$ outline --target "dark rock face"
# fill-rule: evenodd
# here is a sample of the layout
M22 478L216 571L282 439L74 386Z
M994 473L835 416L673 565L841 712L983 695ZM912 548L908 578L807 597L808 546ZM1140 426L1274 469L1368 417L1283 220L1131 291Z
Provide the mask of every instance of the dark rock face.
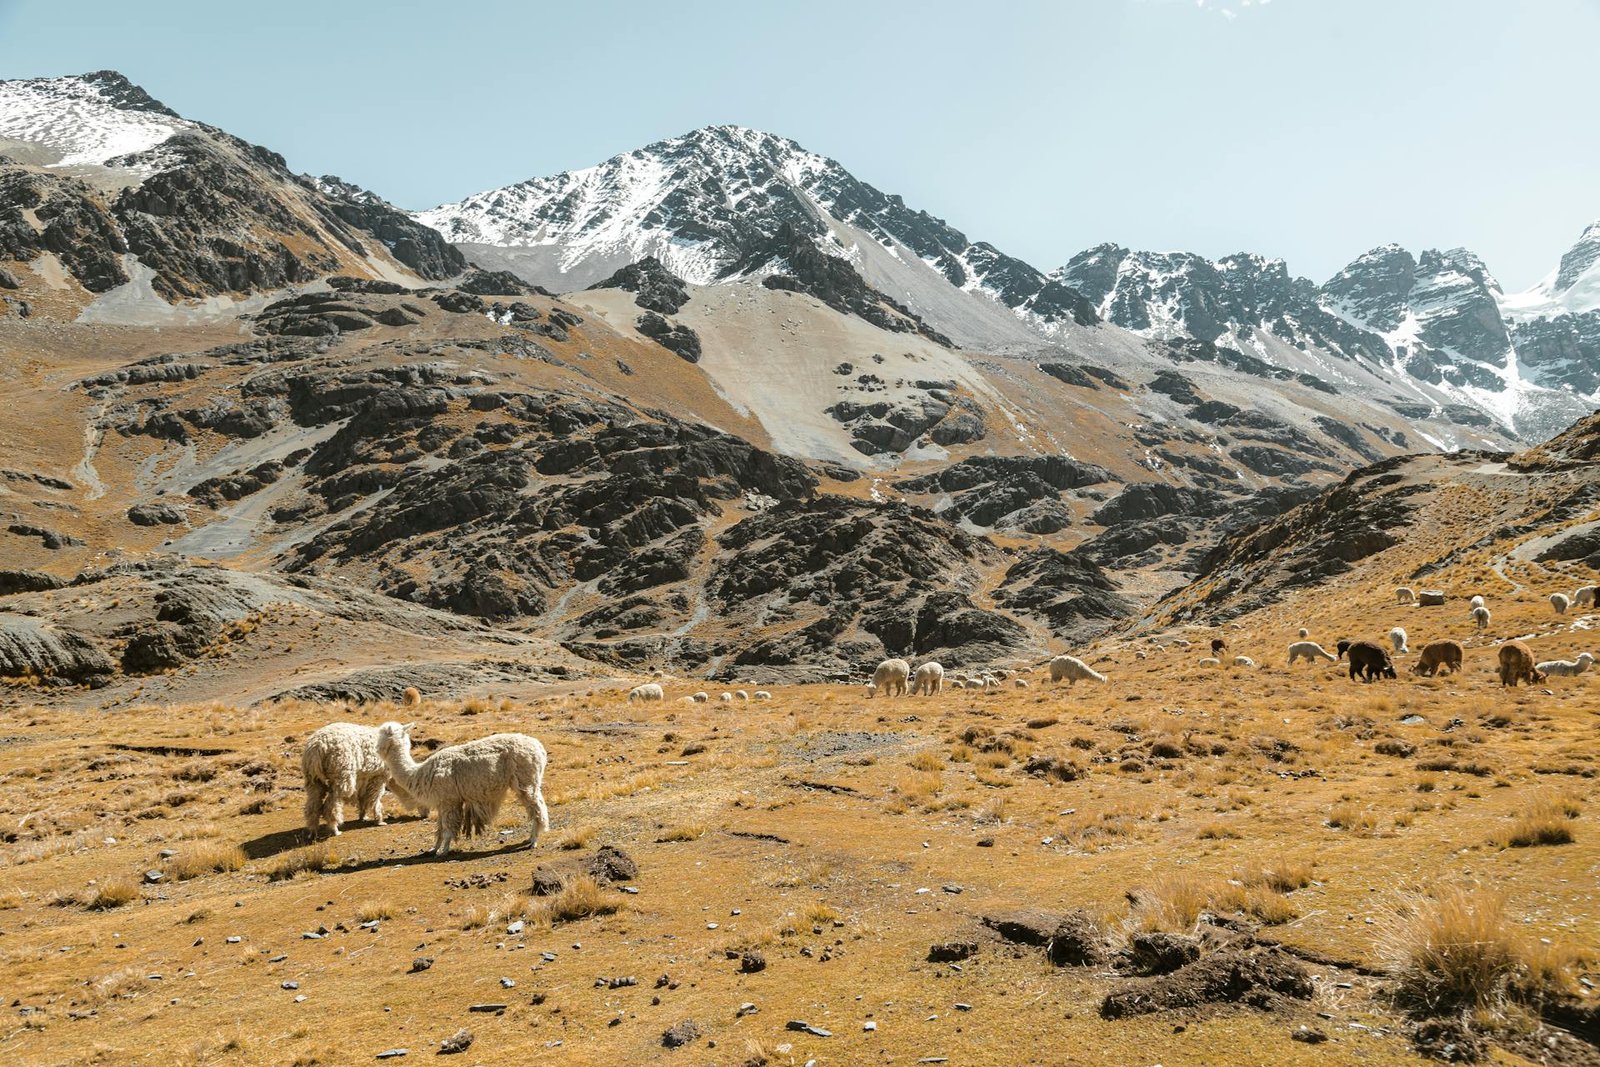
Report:
M491 271L474 268L453 286L461 292L479 296L520 296L534 294L548 296L553 295L540 287L527 284L515 275L506 271Z
M887 331L917 333L946 347L952 343L908 308L867 284L848 261L822 252L808 232L786 222L782 225L766 247L742 260L731 273L749 273L767 269L776 271L763 279L763 285L770 289L798 292L813 296L840 313L856 316Z
M128 642L122 658L122 669L129 674L149 674L180 666L199 654L207 645L204 628L183 626L171 621L162 621L133 635Z
M46 252L54 253L73 276L90 292L102 293L128 281L120 256L130 249L117 221L102 195L80 179L38 173L0 163L0 258L28 262ZM36 229L24 212L31 212L42 226Z
M1088 517L1091 524L1112 527L1131 522L1155 519L1170 515L1212 517L1221 514L1229 505L1228 499L1216 493L1155 482L1127 484L1121 493Z
M690 299L684 281L673 274L653 256L648 256L638 262L620 269L607 279L590 287L594 289L616 288L635 293L635 304L643 309L665 315L675 315Z
M969 443L983 438L988 430L981 411L970 398L957 396L943 388L934 388L899 401L874 401L842 400L827 408L825 412L851 430L853 448L865 455L902 453L923 438L942 445Z
M948 665L992 659L1024 644L1027 632L1011 618L975 607L962 589L974 580L976 563L991 561L998 552L988 541L963 533L924 510L900 504L875 505L833 496L787 503L740 522L717 539L723 550L707 581L707 594L730 613L757 608L773 619L793 619L795 628L745 645L732 656L734 666L800 662L847 669L884 654L938 655Z
M1072 523L1072 512L1060 501L1060 493L1102 483L1111 477L1105 469L1057 456L1014 457L977 456L966 459L933 473L900 482L897 487L904 492L921 494L950 493L954 498L950 513L980 526L1045 534L1063 530Z
M1136 615L1137 605L1117 593L1118 585L1097 564L1077 553L1067 554L1048 548L1041 548L1027 554L1009 568L994 595L996 603L1014 613L1033 616L1044 621L1056 636L1072 640L1086 640L1110 627L1114 622Z
M20 593L46 591L61 588L67 584L64 579L42 572L26 570L0 570L0 596L7 596Z
M1095 378L1079 367L1069 364L1057 362L1041 362L1038 366L1041 371L1069 385L1092 390L1099 389Z
M701 345L697 334L687 325L670 323L656 312L647 312L637 320L636 327L641 334L650 338L690 363L698 363L701 353Z
M325 217L330 215L355 231L369 236L382 244L394 258L424 279L439 280L454 276L466 269L467 264L461 253L436 230L417 222L408 215L369 191L330 175L314 180L298 178L307 189L320 194L316 204Z
M72 629L52 626L34 618L8 617L0 618L0 678L34 677L49 682L97 686L104 683L114 671L115 665L109 656L90 638Z
M140 526L173 525L183 524L186 520L186 515L182 509L170 505L160 504L138 504L128 509L127 517L132 524Z
M9 533L23 537L37 537L44 548L52 550L57 550L68 547L80 547L86 544L83 540L72 535L27 523L15 522L6 527Z

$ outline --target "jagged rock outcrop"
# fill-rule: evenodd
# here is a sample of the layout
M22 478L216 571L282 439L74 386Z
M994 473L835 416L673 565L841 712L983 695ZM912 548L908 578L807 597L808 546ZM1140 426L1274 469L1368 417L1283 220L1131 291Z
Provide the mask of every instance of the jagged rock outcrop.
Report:
M589 287L591 289L619 289L634 293L636 305L643 309L665 315L675 315L689 300L689 294L683 280L672 273L655 256L647 256L637 262L620 269L608 278Z

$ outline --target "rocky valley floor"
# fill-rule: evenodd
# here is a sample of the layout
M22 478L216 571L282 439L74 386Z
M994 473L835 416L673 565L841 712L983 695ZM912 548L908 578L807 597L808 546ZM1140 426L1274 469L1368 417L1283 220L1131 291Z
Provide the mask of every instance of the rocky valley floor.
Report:
M395 1049L430 1058L464 1029L472 1041L461 1062L694 1063L1420 1063L1426 1057L1487 1055L1497 1063L1596 1063L1593 981L1600 980L1600 840L1593 831L1597 745L1595 675L1503 692L1491 670L1492 645L1469 636L1465 671L1368 685L1346 678L1343 664L1282 664L1298 624L1331 645L1335 615L1349 634L1382 633L1394 620L1410 627L1414 644L1462 627L1373 593L1307 609L1312 598L1250 614L1224 630L1174 629L1159 639L1105 641L1091 657L1110 680L869 701L858 686L775 686L772 701L720 703L714 687L664 678L668 701L630 706L616 683L555 684L528 698L429 702L407 712L420 743L460 741L502 729L535 733L550 749L551 832L531 854L505 813L497 837L431 858L432 824L404 814L307 847L301 837L299 744L311 729L335 719L380 720L401 714L393 705L30 707L24 694L0 739L0 972L7 1002L0 1054L12 1063L358 1063ZM1417 916L1462 889L1513 955L1522 993L1475 1013L1474 1030L1419 1022L1396 996ZM1578 612L1558 619L1531 593L1509 595L1496 610L1509 630L1529 636L1537 654L1566 654L1597 619ZM1205 637L1220 632L1259 669L1199 667ZM710 704L676 699L712 688Z

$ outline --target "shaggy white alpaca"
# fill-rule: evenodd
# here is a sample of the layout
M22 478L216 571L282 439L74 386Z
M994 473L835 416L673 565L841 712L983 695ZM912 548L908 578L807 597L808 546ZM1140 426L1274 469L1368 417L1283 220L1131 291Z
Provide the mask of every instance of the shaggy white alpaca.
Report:
M548 758L544 746L533 736L511 733L498 734L441 749L419 764L412 759L409 731L415 725L386 722L377 729L377 750L395 783L420 802L436 808L438 815L434 852L437 857L446 855L458 833L471 837L491 830L508 791L515 793L529 815L529 848L535 846L541 833L549 829L549 815L541 790Z
M1470 605L1473 608L1485 607L1486 603L1485 598L1481 595L1476 595L1471 598Z
M1298 631L1299 638L1304 639L1309 638L1309 630L1302 626Z
M1318 658L1322 658L1331 662L1336 661L1337 657L1329 653L1316 642L1308 641L1300 641L1289 644L1288 649L1288 663L1292 666L1298 659L1303 658L1312 663Z
M707 702L709 698L708 694L703 691L700 691L693 694L691 698L694 702L699 703Z
M1594 661L1594 656L1588 652L1581 652L1574 661L1559 660L1537 663L1535 670L1550 676L1575 676L1583 673L1589 669Z
M772 695L769 691L757 690L751 694L753 700L762 701L772 700Z
M1408 637L1405 630L1399 627L1394 627L1389 633L1389 637L1395 653L1408 653Z
M874 673L872 694L880 693L886 696L905 695L911 671L909 665L904 659L891 658L880 662Z
M911 691L913 695L936 695L943 687L944 669L940 663L929 661L918 666L913 676Z
M1221 660L1215 657L1206 657L1199 660L1199 665L1203 667L1213 667L1220 666Z
M1106 683L1107 678L1076 657L1068 655L1058 655L1049 662L1050 679L1054 684L1066 678L1070 685L1079 680L1092 680Z
M1551 595L1549 599L1551 606L1558 615L1564 615L1567 611L1570 604L1570 600L1566 594L1557 592Z
M1475 623L1478 630L1483 630L1487 628L1491 621L1491 612L1485 607L1480 606L1472 609L1471 615Z
M1416 594L1410 587L1400 587L1396 589L1396 597L1399 604L1406 605L1413 604L1416 600Z
M647 683L635 687L628 693L628 703L651 701L660 701L664 699L664 692L661 686L655 683Z
M719 695L719 701L726 703L730 703L734 700L732 693L728 692L724 692Z
M1233 660L1233 665L1237 667L1252 668L1256 666L1255 662L1250 657L1243 655L1236 655Z
M404 789L390 782L390 774L378 752L376 727L340 722L323 726L308 736L303 749L301 763L306 795L304 810L306 836L311 840L317 839L321 823L327 822L334 836L340 835L344 816L343 807L346 802L355 802L358 817L372 817L378 825L384 825L382 798L387 785L407 807L420 807ZM421 812L425 818L429 811L424 807Z
M1592 607L1596 605L1597 599L1597 585L1587 585L1577 589L1573 595L1572 602L1574 606L1583 607Z

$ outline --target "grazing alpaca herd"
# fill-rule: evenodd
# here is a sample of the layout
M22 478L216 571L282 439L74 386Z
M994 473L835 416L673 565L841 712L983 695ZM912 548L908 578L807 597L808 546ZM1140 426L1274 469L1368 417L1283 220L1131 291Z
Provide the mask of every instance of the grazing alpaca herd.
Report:
M411 757L411 723L388 722L376 727L336 721L312 732L304 743L301 764L305 787L305 835L314 841L325 825L338 836L349 804L359 816L384 826L383 798L386 790L425 818L436 813L435 856L446 856L458 836L477 836L490 830L508 794L514 794L527 812L530 848L549 827L549 815L541 790L548 757L541 742L528 734L501 733L441 749L419 763ZM938 695L945 687L993 689L1010 680L1019 689L1030 684L1009 668L972 669L948 674L940 663L929 660L915 667L897 656L879 662L866 689L868 696ZM1351 680L1397 679L1393 654L1409 654L1409 636L1398 626L1388 632L1389 649L1375 641L1341 639L1331 654L1301 626L1296 640L1288 645L1288 663L1347 660ZM1537 662L1525 642L1510 639L1497 647L1498 673L1502 686L1535 685L1553 677L1574 677L1591 669L1596 657L1585 650L1572 659ZM1461 672L1466 654L1462 642L1445 639L1426 643L1410 672L1425 677ZM1077 656L1058 654L1045 665L1051 683L1109 680ZM1596 585L1587 585L1570 595L1555 592L1548 600L1558 615L1573 607L1597 607ZM628 703L664 701L664 686L652 681L630 689ZM1444 593L1396 589L1399 604L1441 604ZM721 702L771 700L771 692L738 690L719 694ZM1491 617L1483 596L1473 596L1470 617L1482 631ZM1211 656L1199 660L1202 666L1221 666L1228 642L1220 637L1210 640ZM418 689L406 687L401 702L408 709L422 704ZM703 690L681 698L684 702L705 703L711 698ZM1252 658L1241 654L1232 658L1234 667L1255 668ZM1190 648L1191 641L1172 637L1160 647Z

